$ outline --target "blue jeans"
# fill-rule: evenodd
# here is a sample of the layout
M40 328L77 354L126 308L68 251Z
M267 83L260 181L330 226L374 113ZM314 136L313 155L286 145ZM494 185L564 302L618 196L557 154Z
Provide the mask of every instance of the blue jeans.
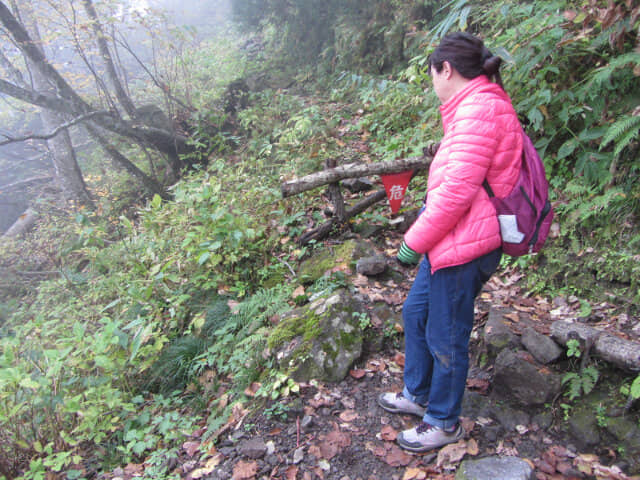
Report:
M456 425L460 413L469 364L468 345L474 319L474 300L484 284L496 270L501 258L501 250L497 249L466 264L441 269L432 274L427 256L421 263L416 277L402 309L405 339L404 395L415 402L428 405L424 421L438 427L448 429Z

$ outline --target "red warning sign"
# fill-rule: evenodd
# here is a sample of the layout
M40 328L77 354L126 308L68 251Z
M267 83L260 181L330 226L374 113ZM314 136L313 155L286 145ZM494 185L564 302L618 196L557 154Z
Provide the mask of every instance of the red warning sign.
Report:
M395 174L382 175L381 178L385 188L391 209L394 214L399 210L407 188L413 174L413 170L407 171Z

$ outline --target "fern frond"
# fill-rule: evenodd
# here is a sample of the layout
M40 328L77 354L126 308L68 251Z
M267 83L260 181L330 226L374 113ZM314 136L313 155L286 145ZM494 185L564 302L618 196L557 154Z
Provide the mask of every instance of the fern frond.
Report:
M617 141L616 146L614 152L614 156L618 156L623 149L633 141L640 138L640 121L636 129L630 130L625 134ZM639 116L635 118L640 118Z
M640 128L640 116L626 116L621 119L613 123L608 129L603 138L600 146L600 150L612 141L616 141L616 156L633 138L637 135ZM625 139L626 143L621 147L619 146L622 144L621 139Z

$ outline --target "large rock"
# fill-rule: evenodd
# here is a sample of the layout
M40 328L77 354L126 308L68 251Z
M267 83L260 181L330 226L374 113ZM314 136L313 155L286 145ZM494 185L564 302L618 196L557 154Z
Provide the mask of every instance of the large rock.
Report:
M491 353L496 354L506 348L513 348L519 346L519 341L516 335L512 333L510 328L504 319L504 311L500 309L491 308L489 312L489 316L484 328L484 340L487 347Z
M275 355L281 369L285 370L296 381L308 381L312 379L337 382L343 379L348 373L354 361L358 359L362 353L363 335L360 325L360 316L366 314L363 305L344 290L340 290L326 297L319 298L305 307L299 308L285 314L268 339L268 346Z
M508 397L513 396L521 405L526 406L540 405L552 400L561 391L561 380L559 376L545 369L539 368L533 359L527 352L521 351L516 352L509 350L503 350L495 360L493 386L495 391Z
M623 417L611 417L607 419L606 430L618 441L620 445L624 446L626 453L625 457L629 462L629 469L631 473L636 474L640 473L640 428L635 419L631 416L625 416Z
M529 463L522 459L515 457L500 457L495 456L483 458L478 460L467 460L462 462L456 473L455 480L529 480L534 478L534 474L533 469Z
M558 359L563 353L563 351L552 339L545 335L538 333L532 328L526 328L522 335L521 340L523 345L533 356L536 360L544 364L552 363Z

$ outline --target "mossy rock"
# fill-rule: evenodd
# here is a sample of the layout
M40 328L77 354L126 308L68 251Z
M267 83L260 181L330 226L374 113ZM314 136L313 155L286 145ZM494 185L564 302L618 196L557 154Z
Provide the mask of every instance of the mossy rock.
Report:
M357 313L364 313L364 308L360 302L348 294L347 290L340 290L328 296L316 300L307 306L296 309L285 314L267 340L268 346L275 356L281 369L297 381L308 381L312 379L334 382L342 381L348 373L354 361L358 359L362 353L363 333L360 327Z
M299 268L298 276L303 283L310 284L316 281L322 277L328 272L339 265L346 264L353 273L356 261L362 257L374 255L375 251L371 245L365 242L358 242L354 240L348 240L343 243L328 246L315 254L310 258L302 262Z

